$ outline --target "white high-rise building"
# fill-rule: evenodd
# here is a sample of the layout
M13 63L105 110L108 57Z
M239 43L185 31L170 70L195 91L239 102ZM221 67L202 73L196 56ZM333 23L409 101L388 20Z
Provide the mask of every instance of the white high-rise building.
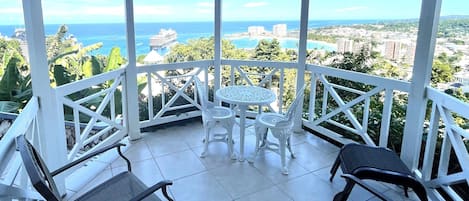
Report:
M398 41L394 41L390 40L385 42L385 48L384 57L388 59L396 60L400 59L401 56L400 55L401 43Z
M277 24L273 26L273 35L279 37L283 37L287 36L287 25L285 24Z
M248 29L248 33L250 37L257 36L265 34L265 30L263 26L249 26Z
M353 40L341 38L342 39L338 39L336 43L337 45L337 52L341 53L348 52L352 52L353 50Z
M404 57L406 63L411 64L413 64L415 56L416 47L416 43L414 42L410 42L406 44L406 49Z

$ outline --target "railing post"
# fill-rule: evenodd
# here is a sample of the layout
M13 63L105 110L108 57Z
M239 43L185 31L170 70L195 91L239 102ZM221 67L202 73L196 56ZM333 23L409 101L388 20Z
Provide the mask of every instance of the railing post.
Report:
M309 6L309 0L301 0L301 7L300 30L300 34L299 43L298 58L297 73L296 88L297 92L304 85L306 62L306 49L308 28ZM294 132L302 132L302 120L303 104L303 100L299 101L300 107L297 108L302 112L297 112L301 115L295 117L294 124L294 129L293 127Z
M214 0L214 5L215 3L214 10L215 13L214 18L214 67L215 71L214 80L214 91L218 90L221 86L221 62L222 52L221 43L222 45L221 38L221 23L222 19L221 14L221 8L222 0Z
M125 83L126 91L126 106L127 116L124 117L127 124L128 133L130 140L136 140L141 138L139 123L139 114L137 80L136 57L135 40L134 19L133 0L126 0L125 10L126 14L126 31L127 45L128 63L126 67L126 85Z
M49 73L49 69L46 52L44 26L41 2L40 0L23 0L23 13L25 22L27 43L28 44L30 71L32 82L33 95L38 97L39 101L39 108L37 116L38 120L39 138L39 149L49 169L53 170L58 168L65 164L67 151L66 144L66 138L63 114L59 108L63 106L57 104L58 102L54 90L50 85ZM59 191L63 194L65 193L65 174L54 177L54 179Z
M428 0L422 1L419 25L415 58L411 86L409 94L409 100L406 113L406 123L404 128L404 132L402 146L401 158L411 170L417 169L420 151L424 121L427 104L427 100L425 91L430 82L435 45L441 6L441 0Z

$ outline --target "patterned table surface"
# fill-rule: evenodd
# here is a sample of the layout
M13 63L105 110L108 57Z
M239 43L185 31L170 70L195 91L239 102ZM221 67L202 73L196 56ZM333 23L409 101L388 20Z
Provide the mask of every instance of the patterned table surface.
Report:
M275 93L271 90L260 87L254 86L241 86L235 85L237 86L230 86L222 88L216 91L216 96L222 100L229 103L241 105L261 105L270 103L275 101L276 97Z

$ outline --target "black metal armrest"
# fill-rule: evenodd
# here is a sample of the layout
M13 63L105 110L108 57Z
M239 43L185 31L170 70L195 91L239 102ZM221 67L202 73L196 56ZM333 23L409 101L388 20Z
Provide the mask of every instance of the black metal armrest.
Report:
M351 181L367 190L382 200L387 201L392 201L392 199L390 199L378 191L378 190L367 184L362 180L350 174L344 174L340 176L350 181Z
M52 172L51 173L52 176L55 176L70 168L95 156L102 153L107 151L113 148L117 148L120 156L124 158L126 161L130 172L130 164L127 158L123 156L120 147L122 146L126 146L125 144L121 143L114 143L116 144L109 145L97 150L90 153L74 161L63 166Z
M137 201L141 200L150 195L156 191L160 189L162 189L163 194L168 201L173 201L173 200L169 195L167 191L167 186L173 184L172 181L166 180L162 181L161 181L154 185L150 187L133 198L129 201Z

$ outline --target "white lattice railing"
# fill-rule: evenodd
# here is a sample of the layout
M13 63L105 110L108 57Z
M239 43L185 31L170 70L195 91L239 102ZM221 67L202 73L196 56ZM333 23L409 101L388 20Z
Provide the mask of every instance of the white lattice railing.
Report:
M140 116L145 116L140 121L140 127L146 127L200 116L201 112L196 108L200 107L197 101L197 97L195 94L193 77L197 76L202 80L210 80L208 73L213 64L212 60L208 61L200 61L179 63L152 65L142 66L138 67L138 80L144 83L141 88L140 97Z
M454 200L465 200L460 195L456 193L452 185L465 183L469 185L469 158L468 149L465 144L469 139L469 130L461 128L457 123L457 118L464 120L469 120L469 104L463 102L457 99L428 86L427 91L427 96L432 102L432 106L429 130L426 138L425 149L422 166L420 170L422 178L428 187L432 187L434 195L440 195L434 188L439 188L443 190ZM450 163L452 152L453 151L455 157ZM455 163L459 164L460 168L455 169ZM437 148L439 151L439 157L437 157ZM431 175L436 172L436 177Z
M122 139L127 133L125 122L123 119L126 118L125 79L125 67L121 69L91 77L91 78L56 87L55 90L58 102L58 107L64 111L66 115L64 118L66 122L71 121L71 125L67 123L65 125L68 129L67 140L69 152L67 158L70 161L86 153L115 142Z
M348 132L358 136L366 143L372 145L378 145L384 147L388 146L392 106L393 98L398 94L407 94L410 87L410 83L402 81L379 77L366 74L313 65L307 65L307 71L311 76L311 82L308 113L308 117L305 126L334 139L340 142L344 140L342 135L330 129L326 128L323 124L334 126ZM369 136L368 123L371 120L369 115L370 107L370 101L373 96L377 96L379 100L383 102L381 119L373 119L373 121L380 121L379 140L374 140ZM331 78L339 78L351 83L356 83L365 84L369 87L365 90L338 85L330 81ZM322 101L321 107L316 106L316 102L319 96ZM353 96L353 99L344 100L344 96L350 97ZM335 120L340 115L342 122Z
M312 65L307 65L305 78L309 86L309 97L305 98L307 109L303 121L305 126L338 141L344 140L342 135L328 128L334 126L360 137L367 144L387 147L390 136L393 102L398 95L406 97L410 87L410 83L370 75L337 69ZM74 129L73 146L69 147L68 159L71 160L83 153L124 138L127 131L125 123L126 114L125 69L120 69L84 80L55 88L59 106L69 113L72 121L64 125ZM430 115L428 133L423 141L425 153L422 155L421 164L416 172L436 198L443 199L436 188L443 189L453 200L463 200L452 185L469 182L469 155L465 143L469 136L469 132L458 126L457 121L469 119L469 105L428 86L426 94L433 105ZM197 76L208 85L213 85L211 78L213 70L213 60L192 62L144 66L138 67L138 78L145 86L140 95L142 99L146 99L145 106L149 109L143 112L147 118L139 123L141 127L151 126L198 116L200 115L198 99L194 89L193 77ZM222 87L235 84L256 85L270 88L279 94L276 105L268 106L269 110L282 111L287 108L285 93L295 93L295 80L287 78L287 73L296 76L295 63L254 61L222 60ZM21 171L21 160L14 153L14 136L24 133L40 150L36 117L38 106L37 98L33 98L14 123L8 132L0 142L0 171L1 175L0 191L7 189L11 191L9 195L34 197L38 195L25 189L29 184L26 176ZM380 119L370 119L370 102L372 97L382 103ZM366 84L366 90L337 85L332 82L333 78L339 78L348 82ZM368 126L369 121L380 125L378 138L370 136ZM456 162L462 167L455 170L450 166ZM335 119L339 114L345 123L339 122ZM158 104L154 101L159 95ZM265 71L256 71L260 67ZM252 114L257 112L254 107ZM166 96L160 94L171 94ZM323 124L328 124L327 128Z
M0 141L0 200L8 200L24 198L29 199L39 199L42 197L32 189L28 177L22 166L22 162L21 158L16 150L16 144L15 140L16 136L25 135L32 142L34 146L40 150L39 141L39 130L37 126L37 114L39 106L37 98L33 97L28 103L21 113L18 116L7 132Z
M226 86L233 85L245 85L265 87L275 91L277 99L274 103L267 106L269 111L284 112L289 108L285 106L286 99L288 93L295 94L295 86L297 73L296 68L298 63L288 62L256 61L228 60L222 60L222 63L225 67L222 74L226 74L230 77L223 77L222 85ZM253 117L257 114L256 107L252 107L250 111L249 110L246 116Z

